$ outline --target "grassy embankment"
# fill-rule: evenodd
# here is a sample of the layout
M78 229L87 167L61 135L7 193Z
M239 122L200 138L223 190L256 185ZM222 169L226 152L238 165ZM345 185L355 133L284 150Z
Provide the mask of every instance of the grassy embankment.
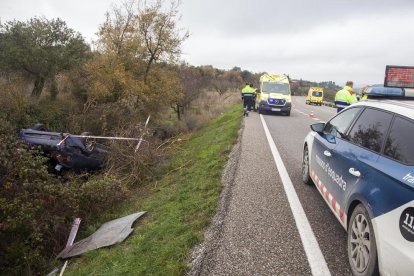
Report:
M203 240L203 231L215 213L219 194L221 190L221 177L229 152L236 141L241 119L241 108L238 104L214 120L207 126L192 135L187 141L182 144L182 148L163 169L163 175L155 182L147 186L144 194L126 202L103 215L102 222L140 211L148 211L145 217L136 223L134 232L122 243L109 248L95 250L70 263L66 275L179 275L188 270L188 256L192 247ZM88 232L94 231L99 225L88 228Z

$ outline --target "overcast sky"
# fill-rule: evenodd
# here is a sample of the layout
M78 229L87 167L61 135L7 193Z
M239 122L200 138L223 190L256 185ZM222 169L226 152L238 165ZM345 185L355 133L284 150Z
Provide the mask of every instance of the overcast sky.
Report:
M230 69L236 66L255 72L286 73L292 77L315 81L332 80L341 85L347 80L353 80L358 87L368 84L383 83L385 65L414 65L414 0L257 0L253 1L241 0L182 0L181 10L182 16L180 25L190 32L190 37L183 45L183 59L192 65L212 65L217 68ZM88 42L92 40L99 26L104 20L104 14L116 0L35 0L0 0L0 17L2 22L14 19L23 20L36 16L44 15L48 18L59 17L66 21L68 26L82 33Z

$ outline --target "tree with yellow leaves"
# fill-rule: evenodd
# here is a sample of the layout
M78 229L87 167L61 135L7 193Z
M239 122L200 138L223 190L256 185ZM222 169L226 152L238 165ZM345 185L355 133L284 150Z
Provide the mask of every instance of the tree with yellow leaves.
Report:
M114 6L111 11L106 14L106 20L100 27L96 44L97 54L94 59L87 64L86 68L91 82L89 102L110 101L117 101L121 99L128 99L142 109L148 109L156 103L164 105L170 105L170 101L176 101L182 94L177 75L167 68L169 64L173 64L179 59L181 52L181 44L188 37L188 33L181 34L182 30L176 26L179 19L178 8L180 3L172 0L167 8L165 2L161 0L156 0L152 2L128 0L118 6Z

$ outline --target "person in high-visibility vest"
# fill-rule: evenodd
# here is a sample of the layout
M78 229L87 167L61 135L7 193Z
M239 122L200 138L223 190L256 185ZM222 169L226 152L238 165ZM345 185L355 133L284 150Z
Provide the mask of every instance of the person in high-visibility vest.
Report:
M252 109L254 102L255 93L255 89L250 86L249 83L246 83L246 85L241 91L243 101L244 113L245 116L248 116L248 112Z
M367 95L366 91L369 87L369 85L365 85L364 87L363 85L361 92L362 90L361 96L359 100L366 100L368 97L368 93Z
M357 101L355 93L353 93L353 82L351 81L347 81L347 82L343 89L338 91L335 96L335 104L337 108L337 112L341 112L340 111L354 102Z
M368 97L368 95L364 93L362 93L360 100L363 101L361 100L366 100Z
M256 111L255 109L256 107L256 103L257 89L255 88L254 87L253 83L250 83L250 87L252 88L252 92L254 93L251 104L253 110Z

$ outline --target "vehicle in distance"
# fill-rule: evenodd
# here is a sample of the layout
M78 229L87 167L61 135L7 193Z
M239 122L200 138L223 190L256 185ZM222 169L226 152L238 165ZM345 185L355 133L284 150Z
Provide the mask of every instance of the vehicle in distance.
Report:
M371 100L361 101L346 108L326 123L317 123L310 126L312 130L305 138L303 150L302 174L304 183L314 183L331 210L347 232L347 245L349 264L354 275L413 275L414 269L414 104L412 100L398 100L392 99Z
M306 100L306 104L309 104L322 105L323 99L323 88L321 87L310 87L308 93Z
M291 93L289 79L286 75L281 75L265 74L260 77L260 86L256 96L256 109L259 113L268 112L277 112L289 116L291 111Z
M19 135L22 140L32 146L39 146L46 156L50 157L56 171L60 171L63 169L71 169L76 171L95 170L103 167L109 151L107 147L98 143L91 139L78 137L62 133L44 131L41 125L37 124L34 128L22 129L21 130ZM81 135L87 135L90 133L83 133Z

